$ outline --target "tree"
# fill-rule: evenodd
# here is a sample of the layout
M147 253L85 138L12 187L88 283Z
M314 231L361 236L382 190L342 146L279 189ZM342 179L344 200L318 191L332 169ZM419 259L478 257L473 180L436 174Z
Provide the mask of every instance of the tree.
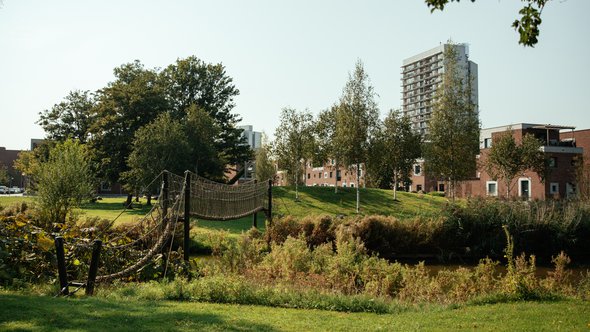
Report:
M181 175L186 170L191 170L200 175L210 178L217 179L222 176L224 167L224 160L220 160L211 138L217 133L217 129L206 112L198 109L193 105L187 110L187 118L183 121L172 118L171 114L167 112L160 115L152 122L142 127L136 131L132 146L132 150L127 161L129 170L123 173L127 190L147 193L148 197L158 185L154 183L151 187L145 187L164 170Z
M63 141L68 138L73 138L78 140L83 143L86 142L89 136L89 130L94 121L94 117L92 111L95 104L94 100L89 91L80 91L76 90L69 93L62 102L54 105L51 109L39 113L40 117L37 122L45 131L49 140L59 141Z
M127 160L130 154L135 133L138 129L151 122L160 114L168 109L166 98L158 74L155 70L146 69L137 59L135 62L125 64L114 69L115 81L110 83L104 88L97 92L97 104L94 109L96 120L91 129L92 139L88 142L91 144L100 177L113 182L120 182L124 180L121 176L124 172L129 171ZM127 196L127 205L131 204L131 195Z
M429 131L426 136L424 156L426 173L437 178L441 178L449 183L451 196L454 201L456 186L459 182L476 175L476 156L479 152L479 136L480 126L476 106L472 101L471 77L463 81L462 69L458 66L456 49L451 45L444 50L445 63L443 76L434 97L432 116L429 123Z
M64 223L68 214L84 200L92 197L95 182L91 172L89 154L86 146L76 140L68 139L63 142L58 143L50 150L48 160L40 164L35 178L37 181L37 188L38 198L41 209L41 219L44 227L48 230L53 223Z
M8 170L6 166L0 162L0 185L9 185L10 180L10 176L8 172Z
M513 183L514 178L528 169L535 170L543 180L545 177L545 159L540 149L543 143L528 133L522 138L522 142L519 146L515 140L511 128L505 133L501 134L493 143L488 155L484 166L487 173L494 179L503 179L506 189L506 197L510 197L510 192L513 187Z
M223 64L207 64L193 55L185 59L178 59L175 64L170 65L161 73L166 90L166 96L175 118L179 119L184 118L189 107L193 105L209 114L215 124L219 129L218 135L214 137L216 149L226 156L228 164L237 164L251 158L251 152L249 146L243 143L242 130L235 126L240 120L239 116L231 112L235 106L234 99L240 93L233 83L233 79L226 74Z
M400 111L391 110L384 120L382 125L376 136L376 141L378 148L373 154L379 168L386 170L388 174L386 181L392 185L394 200L397 200L397 190L400 179L408 179L411 170L415 160L421 156L421 136L412 130L410 119L406 116L402 116Z
M335 193L338 193L338 170L341 165L341 150L335 139L336 127L336 118L338 110L338 105L333 105L333 106L320 112L315 122L316 124L314 129L316 140L316 148L314 160L319 162L324 163L330 160L334 161L333 165L336 167L336 173L334 177L335 181Z
M550 0L522 0L526 3L521 10L520 8L519 14L521 15L520 19L516 19L512 24L512 26L519 34L519 44L526 46L533 47L537 44L540 31L539 28L542 22L541 18L541 14L545 6ZM428 7L431 7L431 12L438 10L443 11L446 4L454 1L458 2L461 0L425 0ZM471 0L471 2L475 2L475 0Z
M356 211L359 212L360 202L359 182L360 178L360 165L367 161L370 137L372 130L377 126L379 113L375 99L376 94L370 83L369 78L364 69L362 62L358 59L353 73L349 74L349 78L343 90L339 105L336 112L336 117L334 138L335 144L341 148L341 153L344 164L350 167L355 164L357 177L356 186Z
M281 113L280 119L280 123L275 132L275 138L274 153L277 157L277 161L280 168L286 170L289 179L293 179L296 191L296 199L298 199L298 186L302 179L303 164L312 157L313 146L314 144L312 115L308 111L300 112L291 108L284 108Z
M262 181L266 181L269 179L274 179L276 172L275 167L271 159L271 148L267 140L266 135L263 135L262 143L261 147L256 150L255 155L255 170L256 178L259 182Z

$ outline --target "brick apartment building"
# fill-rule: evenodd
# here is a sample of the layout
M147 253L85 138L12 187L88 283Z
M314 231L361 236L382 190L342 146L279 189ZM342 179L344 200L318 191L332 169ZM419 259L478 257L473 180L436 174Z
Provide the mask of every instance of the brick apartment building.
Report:
M549 163L550 171L547 179L542 183L538 174L530 170L525 171L514 179L510 187L510 196L534 199L561 198L574 196L577 190L575 174L576 161L585 154L587 161L590 148L590 130L573 131L576 127L521 123L520 124L483 129L480 134L480 153L478 157L478 170L472 179L462 182L457 190L457 195L465 197L478 196L494 196L505 197L507 189L503 181L491 178L485 171L483 166L495 139L511 129L516 142L520 143L524 135L529 134L533 135L543 143L542 149ZM411 190L436 191L445 191L444 183L428 177L423 173L423 161L418 161L414 166Z
M6 167L11 180L6 184L11 187L15 186L20 187L24 187L24 183L23 176L20 172L14 169L14 161L18 158L18 154L22 151L20 150L9 150L4 147L0 147L0 167Z
M314 167L311 162L307 163L304 171L302 182L304 186L316 186L335 187L336 185L340 187L357 187L356 165L349 168L335 165L333 160L331 160L319 167ZM275 179L275 185L282 186L292 183L292 179L287 179L286 172L278 170ZM360 186L363 187L365 186L364 170L362 164L360 168L359 178Z

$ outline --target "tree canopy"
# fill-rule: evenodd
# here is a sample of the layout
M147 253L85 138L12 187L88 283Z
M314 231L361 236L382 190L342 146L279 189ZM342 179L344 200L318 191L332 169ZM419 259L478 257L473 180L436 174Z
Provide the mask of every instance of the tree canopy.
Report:
M444 50L445 66L442 81L436 91L433 106L433 112L428 126L429 130L425 138L424 152L425 166L426 171L436 178L442 179L448 182L450 186L450 193L454 200L456 187L459 182L475 176L476 168L476 156L479 152L479 136L480 126L477 109L472 100L470 78L463 75L457 61L457 53L452 45Z
M513 181L515 177L529 169L538 173L539 177L544 180L546 171L544 154L539 150L543 143L532 135L528 134L523 136L521 144L517 144L510 128L507 132L503 133L493 142L485 163L484 168L491 178L504 181L506 192L506 197L509 197L511 189L514 187Z
M39 113L40 118L37 122L44 130L47 134L47 138L51 140L62 141L68 138L76 139L83 143L87 141L90 133L89 129L95 120L93 110L95 103L93 96L89 91L82 91L76 90L69 93L62 102L56 104L50 109Z
M357 177L356 183L357 193L357 212L359 212L360 204L360 194L359 190L360 170L361 164L366 163L368 155L371 134L378 123L379 111L375 99L376 95L361 61L358 59L353 73L349 74L349 78L343 90L338 107L336 109L334 141L339 148L339 152L345 165L350 166L355 165Z

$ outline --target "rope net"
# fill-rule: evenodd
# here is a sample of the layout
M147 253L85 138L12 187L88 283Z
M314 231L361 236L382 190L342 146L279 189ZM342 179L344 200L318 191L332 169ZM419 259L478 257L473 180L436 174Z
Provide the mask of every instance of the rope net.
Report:
M241 218L266 209L268 205L268 183L252 181L236 185L231 185L215 182L189 172L190 180L190 214L202 219L213 220L229 220Z

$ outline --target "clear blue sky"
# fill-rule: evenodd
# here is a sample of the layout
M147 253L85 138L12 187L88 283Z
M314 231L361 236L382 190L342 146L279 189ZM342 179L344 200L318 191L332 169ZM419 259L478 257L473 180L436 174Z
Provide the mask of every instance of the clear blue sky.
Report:
M400 68L403 59L436 46L449 39L470 44L470 59L479 64L479 96L482 127L524 122L561 124L590 129L590 19L590 0L551 1L544 10L539 45L533 49L517 45L517 35L510 26L523 2L515 0L462 2L448 5L445 11L432 14L421 0L339 1L242 1L48 1L4 0L0 13L0 145L12 149L27 149L31 138L44 137L43 131L35 122L40 112L59 102L71 90L97 90L113 79L112 69L138 58L148 67L164 67L180 58L194 55L208 62L223 63L240 91L235 112L242 116L243 122L272 135L278 124L280 109L286 106L318 112L336 102L357 58L362 60L376 90L381 113L400 106Z

